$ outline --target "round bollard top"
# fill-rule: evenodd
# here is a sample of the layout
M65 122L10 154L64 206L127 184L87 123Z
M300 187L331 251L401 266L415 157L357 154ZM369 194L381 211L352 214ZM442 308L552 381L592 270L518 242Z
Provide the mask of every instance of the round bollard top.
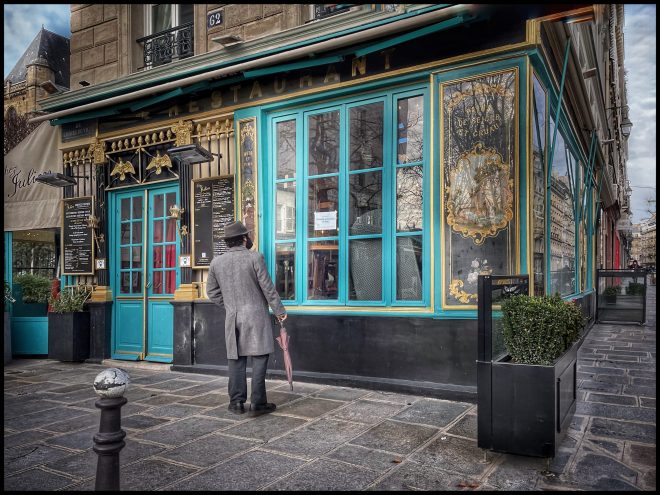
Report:
M130 381L130 377L124 370L117 368L110 368L103 371L96 376L93 385L96 393L102 398L113 398L122 397L128 384Z

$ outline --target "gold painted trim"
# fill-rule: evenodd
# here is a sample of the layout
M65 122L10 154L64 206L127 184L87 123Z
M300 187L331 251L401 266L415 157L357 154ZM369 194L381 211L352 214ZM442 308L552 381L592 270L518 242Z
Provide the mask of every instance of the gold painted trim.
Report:
M150 186L153 184L156 184L170 182L178 182L179 178L170 178L161 180L145 182L137 183L121 186L114 186L105 190L109 192L114 192L118 190L129 189L141 187Z
M533 76L529 57L526 57L526 81L527 93L525 109L526 114L525 123L525 127L527 142L527 203L526 207L527 247L527 272L529 277L528 292L530 295L534 295L535 275L533 271L533 261L534 253L533 234L534 220L531 214L531 208L534 198L534 194L532 169L533 161L533 147L531 119L533 97Z
M541 23L550 21L554 21L569 17L576 17L582 21L587 20L586 17L595 15L594 6L584 7L567 11L560 12L537 18L528 20L526 28L526 41L532 43L539 44L541 43L540 30Z
M244 223L242 208L243 204L242 187L242 178L241 174L242 168L241 156L242 152L242 134L241 123L253 121L254 125L254 135L253 139L254 151L253 163L254 201L254 235L253 244L258 250L259 246L260 215L258 198L259 196L259 180L258 176L259 168L259 152L258 145L259 141L258 122L257 117L248 117L250 118L241 119L234 125L236 126L234 134L236 149L236 164L237 190L238 194L235 198L235 218L240 220Z
M434 212L436 202L434 192L434 170L436 165L434 151L435 153L434 145L435 139L434 132L435 128L434 125L435 93L434 74L429 74L430 109L429 111L430 121L430 128L429 132L430 150L429 164L430 172L430 196L429 200L430 218L430 252L428 256L430 259L430 282L429 302L431 311L435 312L435 245L434 241L435 237L435 231Z
M167 299L178 301L194 301L197 297L199 292L195 283L189 284L183 284L178 287L175 292L173 298L169 298Z
M93 290L90 300L92 302L101 302L112 301L113 297L111 287L107 286L96 286Z
M515 131L514 136L515 146L514 189L518 193L514 195L515 214L512 220L516 222L516 230L515 237L516 245L514 251L516 270L520 270L520 234L519 195L520 183L519 176L520 158L519 154L520 128L519 122L520 118L520 73L517 65L515 66L444 81L438 84L440 88L440 94L438 102L438 119L440 123L440 197L441 206L440 212L441 246L441 258L443 265L441 272L441 310L478 310L478 305L450 305L445 302L447 288L446 284L447 276L444 260L446 259L445 236L446 224L444 210L445 183L444 150L444 109L442 103L444 99L445 86L459 82L513 71L515 79L515 110L513 119ZM507 261L511 270L510 257ZM482 63L491 63L490 59ZM508 233L507 240L512 235ZM509 222L509 230L511 227L511 222Z
M129 351L124 351L126 350L118 351L116 350L115 349L114 354L119 355L121 354L138 355L140 360L141 359L142 359L143 352Z
M143 295L142 293L143 305L142 351L140 354L140 359L143 359L147 349L147 345L148 297L148 286L147 278L149 257L147 253L147 247L153 246L148 236L149 210L149 189L145 188L143 192L144 196L142 217L143 219L143 241L142 245L143 255Z
M143 298L143 296L115 296L115 299L120 300L142 300Z
M95 275L95 255L94 230L90 228L92 231L92 242L91 259L92 271L84 273L66 273L64 269L64 206L65 202L86 199L91 199L91 212L93 216L95 211L94 196L79 196L81 197L64 198L60 200L60 226L61 238L60 242L61 246L61 268L60 275L73 276Z
M201 182L211 180L227 178L234 178L234 217L236 220L236 183L235 174L227 174L223 175L195 178L197 179L191 179L190 188L191 186L190 202L191 228L191 268L200 270L203 269L209 270L210 263L209 266L195 265L195 237L194 194L194 187L196 182ZM211 255L211 260L214 258Z
M151 356L169 357L173 357L173 354L155 353L152 352L152 353L147 354L146 357Z

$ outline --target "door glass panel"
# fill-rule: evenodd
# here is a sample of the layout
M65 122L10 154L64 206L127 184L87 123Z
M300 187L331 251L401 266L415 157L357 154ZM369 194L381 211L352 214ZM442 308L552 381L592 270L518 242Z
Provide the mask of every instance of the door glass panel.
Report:
M132 274L132 292L135 293L140 293L142 290L142 273L138 271L133 271Z
M176 245L170 244L165 247L165 268L172 268L176 267Z
M130 287L130 272L126 271L128 272L122 272L121 275L121 286L120 291L122 294L126 294L131 292Z
M132 268L141 268L142 266L141 246L136 246L132 248Z
M140 221L136 221L132 223L132 243L135 244L140 244L142 241L142 222Z
M158 243L162 242L163 240L163 221L159 220L157 220L153 222L154 235L153 233L153 242Z
M350 166L351 170L381 167L383 154L383 121L384 117L383 108L383 101L350 108Z
M338 241L322 241L308 243L308 299L321 300L336 300L338 296L339 275L338 274Z
M315 115L309 117L308 151L309 167L309 175L318 175L338 172L339 166L339 111L334 111Z
M176 286L176 272L173 270L168 270L166 273L166 285L165 292L168 294L172 294L175 292Z
M162 268L163 266L163 247L161 246L155 246L153 249L153 268Z
M284 182L277 184L276 199L276 239L295 239L296 235L295 225L296 213L295 207L296 205L296 187L295 182Z
M164 215L166 216L170 216L170 208L176 204L176 193L172 192L173 193L168 193L166 197L166 207Z
M126 220L130 220L131 216L130 211L131 202L130 198L125 198L121 199L121 219L122 221Z
M338 220L339 216L338 205L338 176L309 180L308 233L310 237L318 237L335 236L338 232Z
M290 300L295 299L295 243L287 243L285 244L276 244L276 254L275 283L276 289L282 300Z
M133 209L132 218L135 219L142 219L143 214L142 207L142 196L136 196L134 197L133 198Z
M354 174L349 175L349 222L351 235L366 235L382 232L382 173L379 171Z
M152 294L162 294L163 292L163 282L162 280L163 276L163 272L161 271L154 271L153 273L153 277Z
M127 222L121 224L121 228L120 241L121 244L129 244L130 242L130 229L131 223Z
M126 247L122 247L121 250L121 265L120 265L122 269L130 269L130 248Z
M164 239L168 242L172 242L176 241L176 224L177 220L175 219L168 219L167 222L167 226L166 239Z
M356 239L350 241L349 256L350 275L349 278L349 298L352 300L365 300L380 301L382 298L382 242L380 238L374 239Z
M397 162L400 164L417 162L422 161L423 155L423 131L424 127L423 116L423 96L417 96L415 97L402 99L398 100L397 125Z
M423 166L413 166L411 167L403 167L397 169L396 199L397 209L397 214L396 223L398 232L422 230L423 226Z
M397 237L397 300L422 300L422 236Z
M158 195L154 195L154 216L155 218L159 218L164 216L164 208L163 210L164 203L163 199L164 199L162 194L156 194Z
M281 179L294 178L296 170L296 120L281 122L277 123L277 179Z

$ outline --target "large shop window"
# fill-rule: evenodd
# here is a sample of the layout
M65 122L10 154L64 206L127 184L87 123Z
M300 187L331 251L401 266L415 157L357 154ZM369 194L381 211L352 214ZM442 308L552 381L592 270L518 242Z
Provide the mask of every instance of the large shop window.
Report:
M518 234L515 197L517 161L517 87L518 73L516 68L503 71L480 75L470 78L445 82L440 85L440 99L442 106L441 135L441 162L443 169L443 205L444 231L443 260L444 307L460 309L476 305L478 276L482 274L515 274L516 247Z
M426 159L425 136L425 92L421 91L383 95L379 97L323 108L305 110L271 119L272 162L274 171L271 225L275 244L273 256L276 286L283 300L296 304L365 305L423 305L428 278L424 249L427 235L424 200Z
M545 252L546 240L545 235L546 201L546 161L547 157L546 136L546 92L535 75L533 81L532 146L532 179L533 189L531 218L533 237L533 253L534 295L545 295Z
M560 130L557 134L552 168L550 190L550 217L551 221L550 238L550 293L565 296L576 292L576 240L575 193L577 185L576 174L579 169L579 165L564 139ZM549 121L550 137L554 134L555 121L551 117Z

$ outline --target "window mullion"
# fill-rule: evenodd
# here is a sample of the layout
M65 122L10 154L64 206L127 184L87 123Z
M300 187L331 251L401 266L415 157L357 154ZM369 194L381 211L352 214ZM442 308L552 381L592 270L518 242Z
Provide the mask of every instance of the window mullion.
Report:
M339 254L338 259L340 267L338 271L340 279L339 281L338 304L342 305L346 305L348 300L348 279L349 275L348 264L348 228L349 206L349 195L348 191L349 179L347 170L349 161L348 158L349 148L346 144L348 141L348 128L350 124L347 118L347 109L345 104L340 107L340 114L339 118L340 126L339 178L338 182L339 192L339 237L338 241L339 249Z

